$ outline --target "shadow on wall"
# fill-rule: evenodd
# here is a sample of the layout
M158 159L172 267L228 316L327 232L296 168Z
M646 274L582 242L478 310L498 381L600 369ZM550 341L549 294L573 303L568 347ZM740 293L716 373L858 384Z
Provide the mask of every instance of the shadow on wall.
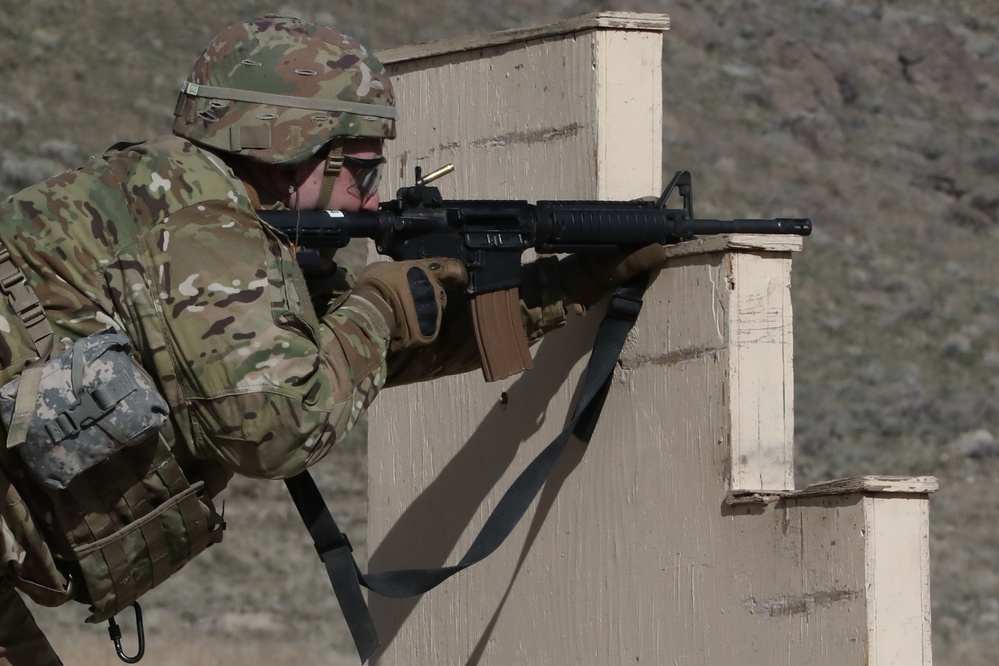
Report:
M506 391L506 404L498 403L491 409L465 444L399 518L370 556L370 571L422 567L439 567L457 562L460 558L452 552L488 495L513 463L519 448L537 434L548 417L548 407L579 360L589 352L603 312L598 308L565 329L549 334L541 343L534 358L534 369L521 375ZM563 483L582 458L586 445L573 438L540 494L510 585L515 581L525 558L545 521ZM371 594L369 603L384 650L394 639L421 598L390 599ZM468 663L478 663L506 599L505 593ZM496 446L496 432L506 433L504 446ZM539 442L531 445L531 451L540 451L547 442ZM575 405L579 388L577 384L571 403ZM566 414L563 426L572 414Z

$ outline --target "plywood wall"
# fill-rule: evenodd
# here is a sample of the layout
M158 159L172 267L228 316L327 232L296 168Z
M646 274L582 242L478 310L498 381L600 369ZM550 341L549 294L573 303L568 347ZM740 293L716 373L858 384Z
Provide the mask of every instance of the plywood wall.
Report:
M798 664L929 664L926 526L926 494L933 480L870 480L803 491L792 489L793 387L790 290L792 252L801 249L800 239L733 237L684 245L650 290L642 316L625 349L602 420L588 448L576 441L510 540L492 557L416 600L369 599L384 645L377 664ZM412 181L412 168L455 162L458 173L439 182L445 198L629 198L657 193L661 185L661 49L666 16L603 13L560 25L381 53L395 76L403 121L389 156L393 175L385 191ZM369 433L369 546L372 571L456 563L517 473L562 429L600 316L596 312L547 337L535 349L534 371L489 385L477 373L385 391L372 409Z

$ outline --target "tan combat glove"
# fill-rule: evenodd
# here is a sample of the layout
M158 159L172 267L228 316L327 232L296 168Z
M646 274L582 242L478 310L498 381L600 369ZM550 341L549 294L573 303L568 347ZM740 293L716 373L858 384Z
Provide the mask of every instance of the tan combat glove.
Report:
M563 294L568 301L588 308L614 289L639 273L646 271L656 271L664 267L666 260L665 246L658 244L652 244L630 253L615 250L574 254L561 260L558 265Z
M447 298L446 291L459 291L465 288L468 280L466 269L459 261L441 258L415 261L381 262L368 265L362 272L353 289L354 294L371 302L384 316L391 331L389 350L394 351L427 345L435 340L439 331Z

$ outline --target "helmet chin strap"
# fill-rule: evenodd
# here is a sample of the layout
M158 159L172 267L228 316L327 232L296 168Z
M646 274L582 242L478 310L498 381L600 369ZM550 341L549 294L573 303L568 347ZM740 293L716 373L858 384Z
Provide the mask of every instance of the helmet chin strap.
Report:
M324 168L319 197L319 202L321 206L327 206L332 195L335 182L343 167L343 148L342 144L334 144L331 148L326 158Z

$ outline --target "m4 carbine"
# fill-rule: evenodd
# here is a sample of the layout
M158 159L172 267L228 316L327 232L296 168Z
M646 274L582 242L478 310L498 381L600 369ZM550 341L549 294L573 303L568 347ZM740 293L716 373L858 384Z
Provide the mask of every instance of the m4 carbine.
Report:
M330 211L257 211L263 220L284 233L299 250L297 255L309 280L310 259L320 252L345 247L352 238L372 238L379 252L397 261L446 257L462 261L468 272L467 294L471 296L472 310L486 381L494 381L531 368L531 359L520 318L518 292L523 251L533 249L540 253L586 252L604 249L634 250L653 243L672 244L707 235L746 233L808 235L812 229L810 219L796 218L719 220L694 218L690 172L678 171L657 201L539 201L535 204L514 200L443 200L438 189L427 185L441 170L424 179L417 168L417 185L400 188L394 200L383 202L378 211L358 212ZM666 201L676 189L683 200L683 208L666 208Z

